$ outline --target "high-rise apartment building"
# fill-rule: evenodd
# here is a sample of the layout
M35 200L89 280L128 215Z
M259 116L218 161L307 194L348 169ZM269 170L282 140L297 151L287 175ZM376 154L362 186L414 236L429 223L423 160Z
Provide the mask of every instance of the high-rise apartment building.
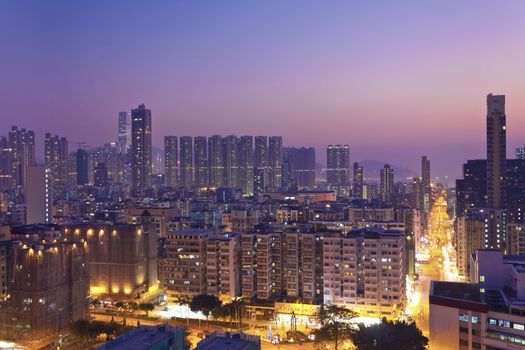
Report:
M349 196L350 178L350 151L348 145L329 145L327 148L327 180L328 188L337 192L338 195L343 196Z
M516 160L517 159L525 159L525 146L521 147L516 148L515 153Z
M364 316L375 317L385 317L389 319L397 319L399 314L404 308L406 289L405 284L405 238L403 234L397 231L389 231L362 229L351 231L347 234L333 233L324 234L323 243L324 303L342 305L346 306Z
M12 163L12 151L9 144L7 137L1 137L0 140L0 190L8 190L14 186L13 178Z
M282 290L282 233L270 232L251 231L241 234L241 259L242 293L243 297L251 298L255 295L257 299L266 300L271 299L275 296L280 294Z
M78 149L76 153L76 184L80 186L88 185L89 181L88 173L89 169L88 165L89 163L89 157L87 152L83 149Z
M222 146L222 137L219 135L214 135L208 138L208 185L211 187L220 187L223 185L224 171L223 157Z
M385 164L383 168L381 169L380 174L380 194L382 202L391 202L393 198L394 190L394 170L389 164Z
M468 278L470 267L470 260L473 253L477 250L485 247L484 241L485 229L485 217L482 212L477 211L475 212L470 212L463 216L458 217L456 223L457 230L456 239L456 263L459 275Z
M268 142L268 166L269 174L268 179L269 181L268 186L274 190L280 190L282 186L282 168L283 154L282 149L283 149L281 136L270 136Z
M162 284L166 288L166 292L169 300L177 300L182 297L191 297L201 294L205 294L207 289L206 272L206 242L211 234L211 231L200 229L184 229L168 232L166 239L166 257L163 264L163 276L164 280Z
M208 186L208 170L207 147L207 138L203 136L199 136L194 138L194 183L196 187L202 188Z
M35 136L33 131L24 129L25 128L19 129L15 126L13 126L10 131L8 136L9 140L9 146L12 152L12 178L14 181L15 186L25 186L25 178L27 174L27 167L35 165Z
M245 195L253 195L254 191L254 163L253 140L253 136L243 136L239 138L238 149L238 176L239 186Z
M268 138L265 136L255 136L254 153L254 192L258 193L263 192L268 184Z
M497 209L505 207L505 180L506 158L506 126L505 103L505 95L495 95L489 94L487 97L487 111L486 124L487 142L487 207Z
M304 303L318 303L322 301L323 293L323 234L316 232L297 232L297 230L282 233L282 241L283 291L287 297L293 300L300 300Z
M240 235L236 233L232 234L222 235L208 238L206 242L206 270L207 294L214 295L224 300L230 300L241 295L240 272Z
M26 194L26 217L25 224L33 224L50 223L52 220L52 190L49 175L50 171L44 167L40 166L28 167L27 173Z
M137 108L132 110L131 116L132 136L131 148L132 158L132 193L135 195L151 187L152 163L152 125L151 110L146 108L144 104L140 104Z
M421 161L422 171L422 177L421 175L422 183L422 192L420 208L422 208L425 212L429 212L431 206L432 194L431 184L430 177L430 161L427 156L423 156Z
M176 136L165 136L164 141L165 175L165 186L168 187L173 188L177 187L178 183L179 169L179 162L178 139Z
M191 136L181 136L180 139L180 185L183 187L188 189L192 187L193 183L193 140Z
M315 189L315 149L312 147L305 148L285 147L283 150L283 164L288 162L290 173L290 182L296 184L299 189ZM284 171L283 176L284 178Z
M128 141L127 143L128 135L128 125L129 113L127 112L119 112L118 115L118 139L117 143L118 147L118 150L120 154L124 154L127 152L128 146Z
M354 162L353 169L353 196L357 199L363 199L363 186L364 182L363 175L363 168L358 162Z
M230 135L222 138L222 147L224 166L224 176L223 183L225 187L232 188L237 188L239 183L238 180L238 172L239 168L238 163L238 138L234 135Z
M53 136L49 133L45 133L45 167L50 170L51 181L55 187L65 187L68 183L68 142L65 137Z

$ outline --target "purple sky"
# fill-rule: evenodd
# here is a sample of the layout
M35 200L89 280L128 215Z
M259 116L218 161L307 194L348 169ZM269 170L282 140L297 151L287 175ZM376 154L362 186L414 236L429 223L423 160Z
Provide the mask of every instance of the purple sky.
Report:
M153 110L154 143L160 147L164 135L257 134L282 134L286 145L317 147L318 160L325 162L324 147L330 143L350 143L352 160L378 159L417 169L422 153L430 157L435 175L456 177L464 160L484 156L485 99L488 92L507 94L508 146L510 156L516 146L525 144L525 1L520 1L268 1L19 1L0 1L0 118L3 135L12 124L34 129L38 134L39 146L46 131L64 135L72 142L82 141L95 146L116 138L118 112L144 103Z

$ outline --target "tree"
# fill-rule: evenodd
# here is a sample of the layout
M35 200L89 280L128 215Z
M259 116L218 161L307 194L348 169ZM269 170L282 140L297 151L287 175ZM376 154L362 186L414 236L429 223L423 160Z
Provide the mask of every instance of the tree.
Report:
M221 306L221 302L215 295L199 294L201 295L194 296L190 302L189 307L194 312L201 312L205 315L207 320L208 320L210 314Z
M154 310L155 308L154 304L152 303L140 303L139 306L140 309L145 312L147 317L149 316L149 312Z
M406 350L426 350L429 342L428 338L424 336L419 328L413 323L409 324L402 321L387 321L384 317L378 325L367 326L360 324L351 334L350 338L358 350L387 350L391 349Z
M134 302L129 302L127 305L128 309L133 313L138 310L140 309L140 307L138 303Z
M345 307L332 304L327 305L321 305L316 315L319 319L321 323L321 328L314 331L315 338L316 342L335 342L335 350L338 350L338 347L341 340L349 339L352 331L352 327L350 323L351 319L357 316L355 312Z

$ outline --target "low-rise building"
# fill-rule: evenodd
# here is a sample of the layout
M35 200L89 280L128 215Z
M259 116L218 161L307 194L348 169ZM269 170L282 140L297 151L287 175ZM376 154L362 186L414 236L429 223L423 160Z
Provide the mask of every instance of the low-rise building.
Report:
M434 281L431 284L429 300L430 304L430 312L429 319L430 341L432 348L457 350L478 349L484 350L515 349L525 349L525 258L521 256L503 256L501 251L490 249L481 249L472 255L470 271L470 280L474 283L465 283Z
M195 350L222 350L226 349L235 350L261 350L260 338L259 336L249 335L242 332L237 332L231 333L229 332L215 331L198 343Z
M98 350L126 350L130 349L139 350L186 350L190 348L185 342L185 330L182 328L176 328L166 324L154 326L144 326L136 328L96 348Z

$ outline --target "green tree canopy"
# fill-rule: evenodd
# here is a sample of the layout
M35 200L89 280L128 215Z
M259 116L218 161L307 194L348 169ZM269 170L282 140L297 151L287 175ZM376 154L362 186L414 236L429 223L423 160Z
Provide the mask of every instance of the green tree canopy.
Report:
M384 318L380 324L370 326L360 325L351 333L350 338L358 350L388 350L392 349L401 350L426 350L429 342L428 338L424 336L419 328L413 323L409 324L404 322L395 321L388 321Z
M210 314L221 306L221 301L217 297L213 295L202 294L193 297L189 304L190 308L193 312L201 312L208 318Z
M351 319L357 316L355 312L345 307L332 304L327 305L321 305L316 315L319 319L321 323L321 328L314 331L316 342L334 342L335 349L338 349L340 341L347 339L349 339L352 331L352 327L350 323Z

